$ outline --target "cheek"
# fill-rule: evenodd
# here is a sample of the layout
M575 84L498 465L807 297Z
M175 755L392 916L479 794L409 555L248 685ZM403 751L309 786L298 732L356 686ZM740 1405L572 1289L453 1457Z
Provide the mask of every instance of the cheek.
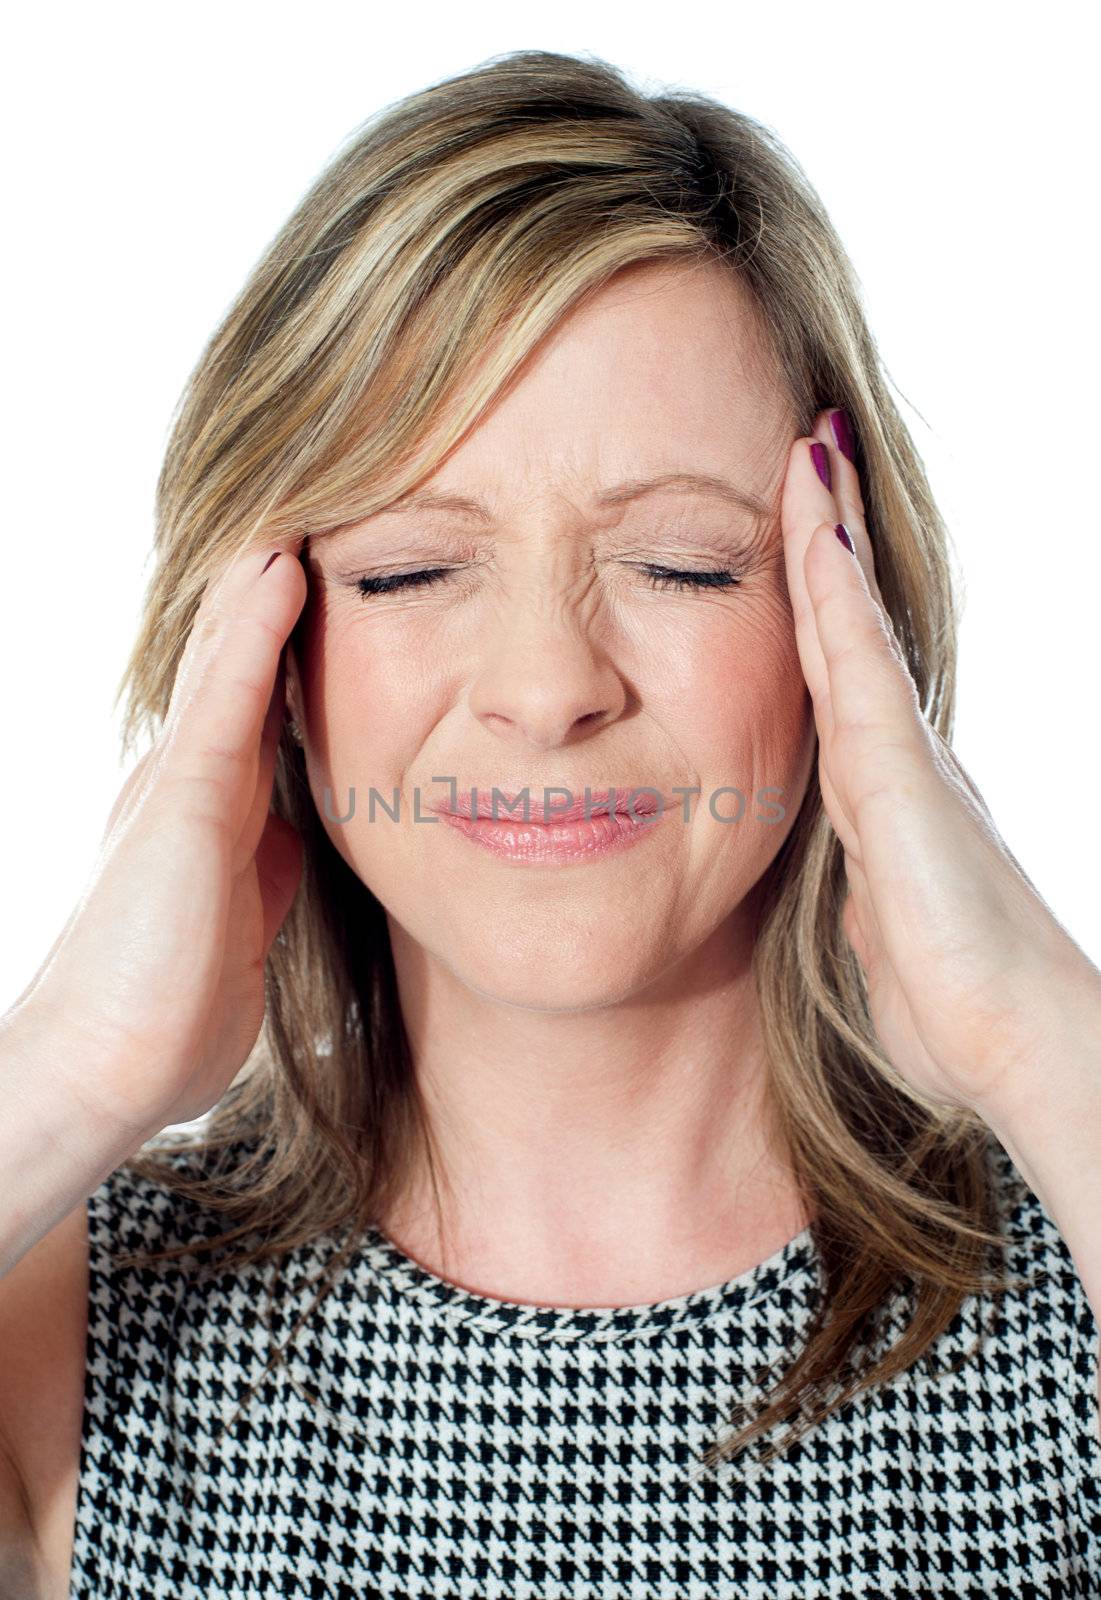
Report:
M408 870L407 851L421 842L424 829L411 827L407 776L441 716L442 669L436 668L431 650L405 647L355 618L334 617L324 628L315 625L303 677L303 693L310 734L309 782L314 804L334 847L361 880L387 905L400 902L401 883Z
M814 728L811 703L798 655L790 610L779 597L759 597L742 606L702 607L698 616L689 615L678 633L666 637L654 669L653 692L663 707L667 723L701 783L733 784L749 793L755 786L789 784L805 765L807 742Z
M369 626L354 614L318 619L311 632L303 675L303 694L315 757L342 785L353 784L366 794L368 783L399 782L398 776L441 714L446 671L438 651L395 630Z

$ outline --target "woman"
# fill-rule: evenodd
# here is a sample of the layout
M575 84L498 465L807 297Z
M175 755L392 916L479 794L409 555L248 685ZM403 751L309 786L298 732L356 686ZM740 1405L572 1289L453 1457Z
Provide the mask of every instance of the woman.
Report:
M607 64L536 51L515 53L409 98L359 131L275 239L194 371L158 484L158 565L130 665L127 735L155 734L115 804L92 882L34 982L4 1019L3 1378L5 1548L11 1592L53 1596L740 1596L1084 1594L1101 1581L1101 1456L1097 1386L1101 975L1067 936L1003 843L950 748L955 630L945 531L882 374L844 251L798 165L760 125L702 97L639 94ZM197 1136L163 1132L212 1113Z

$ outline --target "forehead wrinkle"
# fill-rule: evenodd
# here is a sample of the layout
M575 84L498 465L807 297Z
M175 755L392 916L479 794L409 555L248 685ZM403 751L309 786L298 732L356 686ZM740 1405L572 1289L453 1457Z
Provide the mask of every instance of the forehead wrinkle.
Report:
M716 500L736 506L759 521L767 520L772 514L771 508L755 494L720 474L694 469L671 469L665 471L631 477L597 491L588 498L593 509L620 507L657 492L673 493L686 497ZM420 511L440 512L473 519L483 526L492 526L498 520L490 506L480 498L426 488L405 495L352 526L363 526L385 517L400 517Z

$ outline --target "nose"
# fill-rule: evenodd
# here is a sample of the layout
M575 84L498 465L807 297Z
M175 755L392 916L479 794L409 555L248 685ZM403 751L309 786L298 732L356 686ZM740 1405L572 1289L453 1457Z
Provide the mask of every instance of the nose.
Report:
M628 701L628 689L607 653L572 613L555 606L530 608L517 605L510 613L509 623L501 623L472 686L468 702L473 715L497 737L528 748L549 749L575 742L620 717Z

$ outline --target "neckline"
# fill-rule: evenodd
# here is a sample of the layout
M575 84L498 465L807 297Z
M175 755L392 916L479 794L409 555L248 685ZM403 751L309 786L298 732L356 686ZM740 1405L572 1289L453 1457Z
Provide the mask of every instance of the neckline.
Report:
M819 1262L810 1223L764 1260L727 1281L656 1302L614 1307L560 1307L500 1299L473 1291L437 1275L408 1256L378 1226L367 1229L361 1240L360 1257L371 1273L377 1292L393 1304L497 1336L544 1342L615 1342L655 1336L671 1330L716 1325L769 1298Z

